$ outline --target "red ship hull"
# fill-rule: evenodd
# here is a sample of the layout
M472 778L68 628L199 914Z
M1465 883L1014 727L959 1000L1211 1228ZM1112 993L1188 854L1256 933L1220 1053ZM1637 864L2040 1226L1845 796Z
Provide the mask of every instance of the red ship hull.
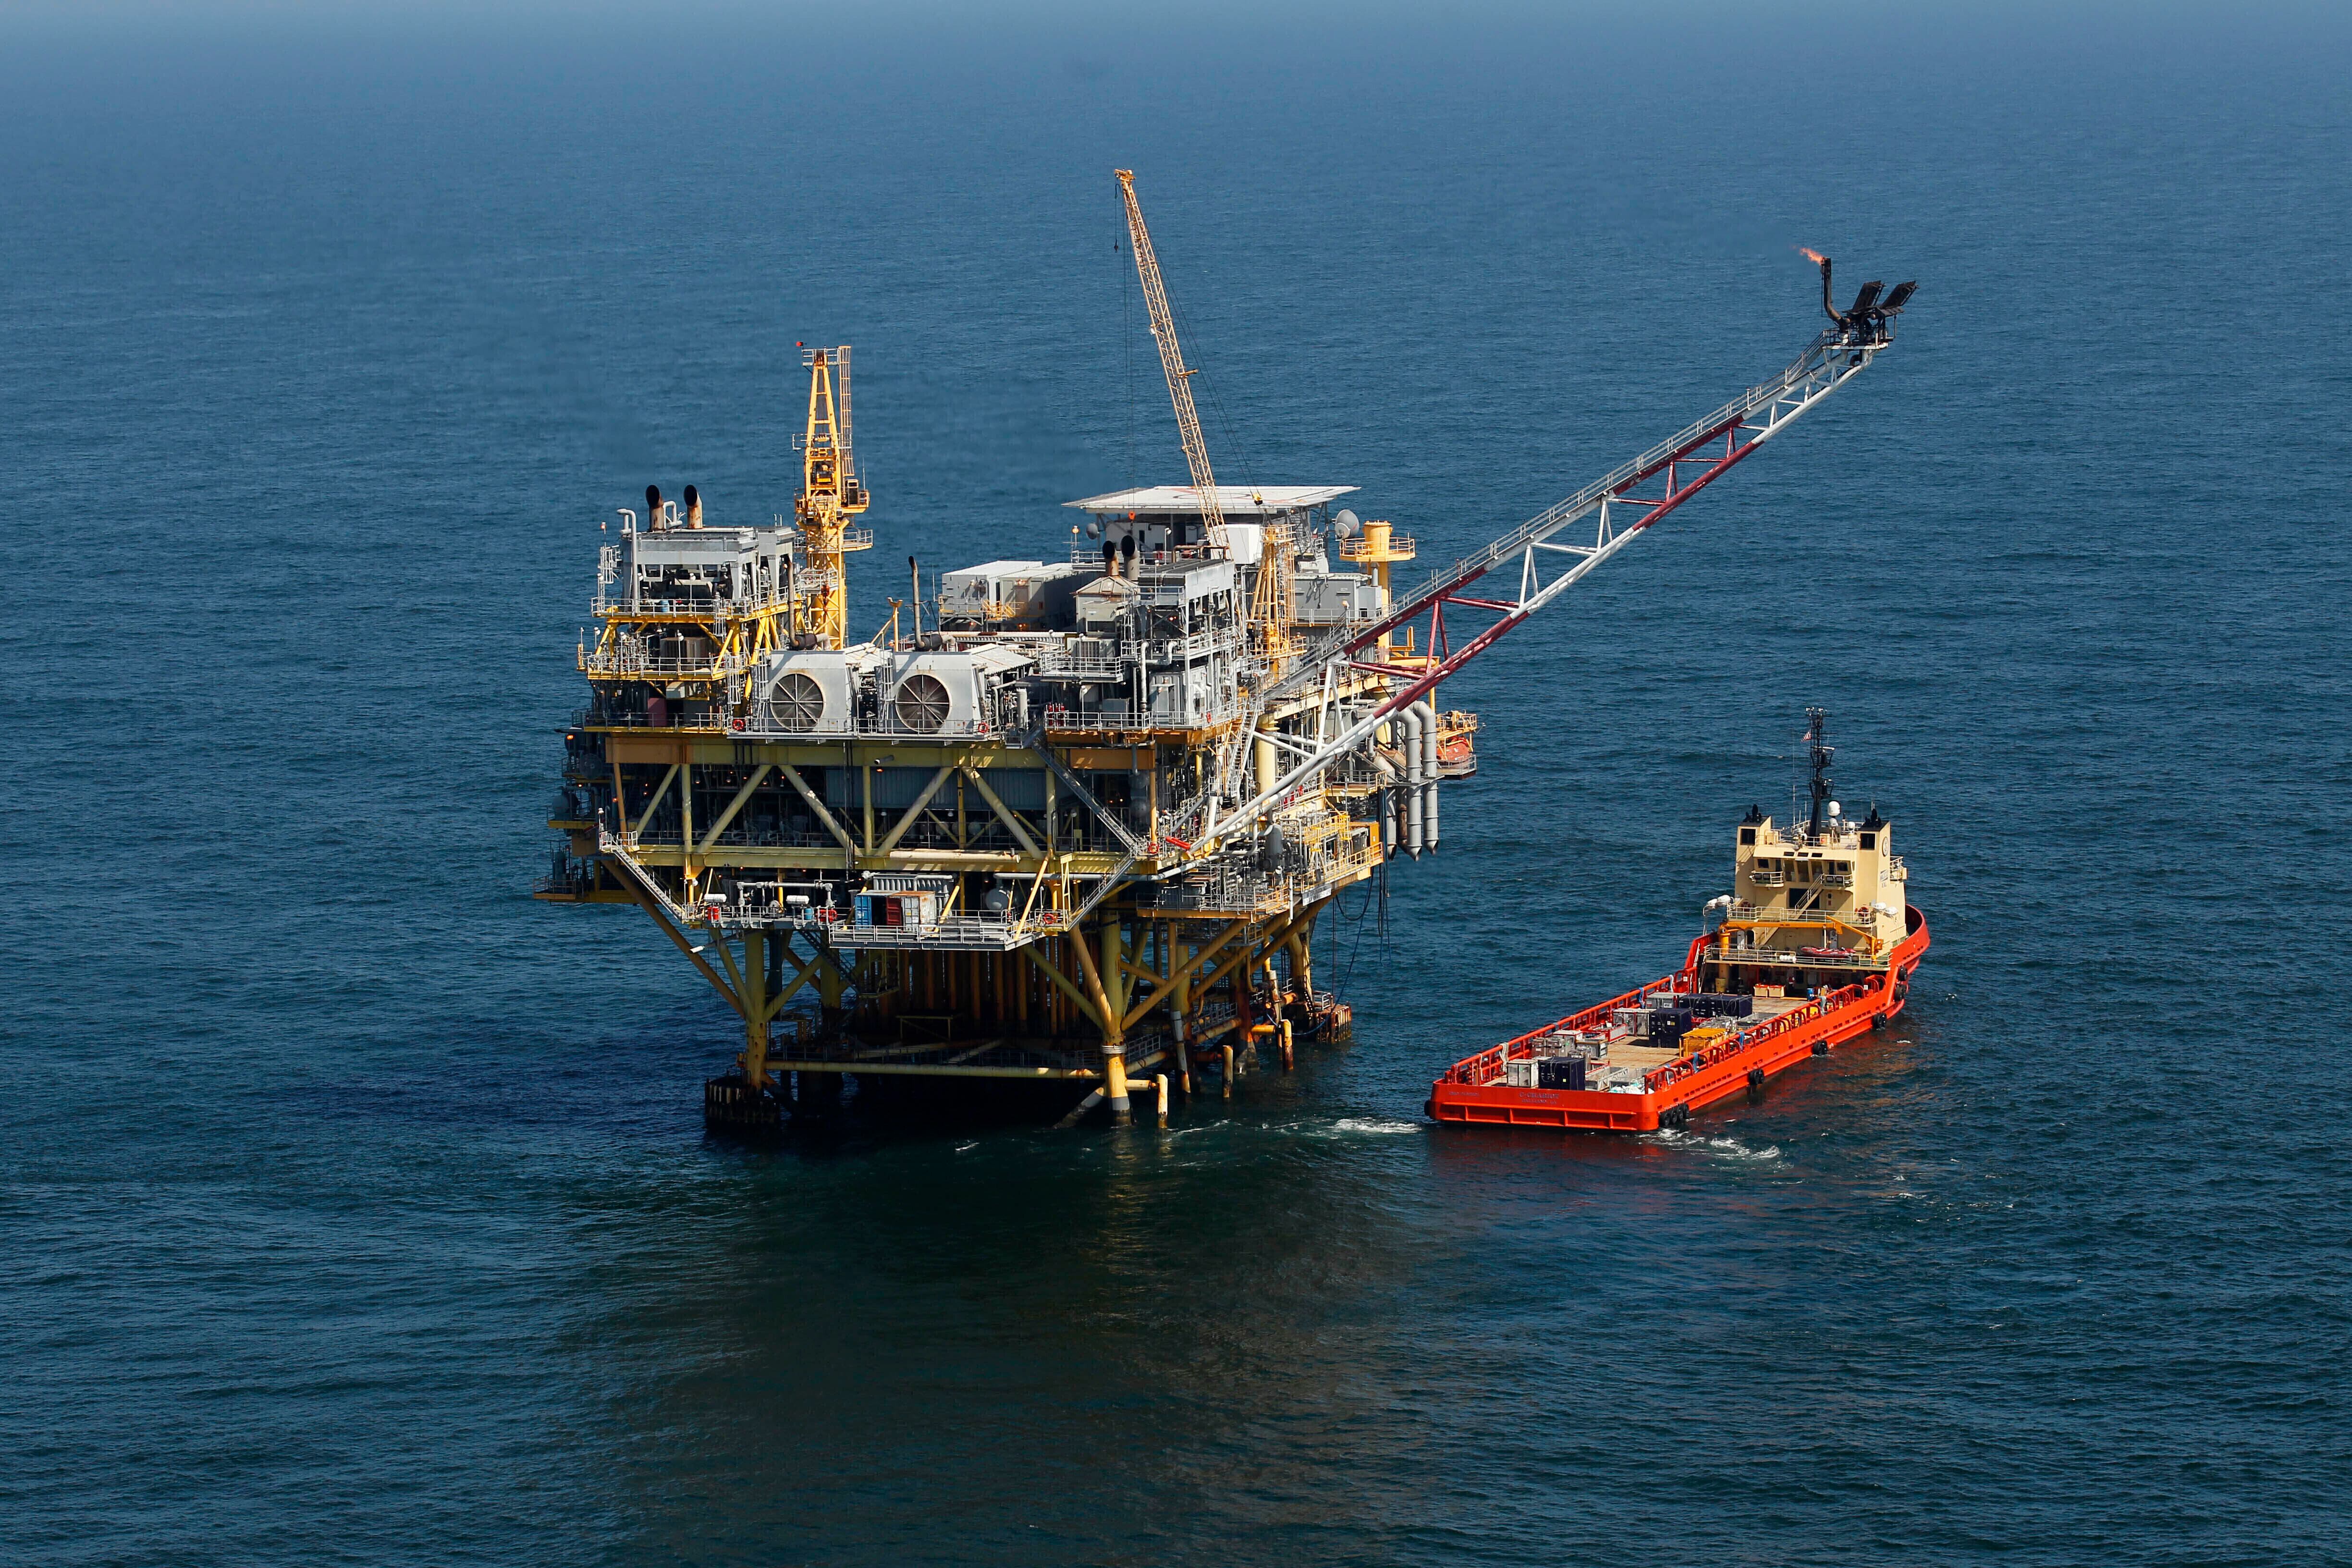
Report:
M1542 1128L1560 1131L1639 1132L1685 1124L1691 1112L1759 1085L1790 1067L1885 1025L1906 1005L1910 979L1929 946L1929 930L1919 910L1906 908L1906 932L1883 973L1818 996L1696 1055L1663 1064L1644 1075L1640 1092L1520 1088L1505 1082L1506 1061L1538 1055L1538 1042L1562 1029L1584 1029L1606 1023L1618 1009L1635 1006L1655 992L1695 990L1706 936L1695 938L1682 971L1463 1060L1436 1080L1425 1110L1439 1122Z

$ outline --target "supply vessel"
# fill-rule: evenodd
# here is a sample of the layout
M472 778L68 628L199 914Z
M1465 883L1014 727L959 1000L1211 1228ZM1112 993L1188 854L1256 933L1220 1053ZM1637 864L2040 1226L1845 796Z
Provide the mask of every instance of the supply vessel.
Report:
M1692 1112L1742 1093L1758 1096L1773 1076L1884 1026L1901 1012L1931 937L1924 915L1908 902L1908 868L1893 849L1893 827L1874 806L1862 821L1848 820L1832 794L1825 712L1808 709L1809 808L1784 828L1754 806L1737 826L1733 890L1706 905L1707 922L1676 972L1462 1060L1435 1080L1426 1110L1440 1122L1636 1133L1687 1125Z

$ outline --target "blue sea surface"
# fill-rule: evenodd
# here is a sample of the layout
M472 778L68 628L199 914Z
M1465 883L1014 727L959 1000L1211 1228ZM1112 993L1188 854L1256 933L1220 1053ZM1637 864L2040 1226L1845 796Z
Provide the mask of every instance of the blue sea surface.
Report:
M307 19L289 11L43 13L0 24L0 434L12 520L1 586L0 1559L14 1563L2309 1563L2352 1561L2352 1071L2341 913L2352 890L2352 26L2336 11L1887 13L1820 6L1658 12L1651 22L1217 12L1187 21L927 13ZM1894 349L1853 384L1448 686L1484 718L1478 778L1446 794L1444 847L1318 933L1318 977L1355 1005L1356 1038L1139 1131L850 1127L758 1151L705 1139L698 1085L731 1055L735 1023L641 916L534 902L601 530L649 483L699 486L719 523L790 511L804 388L796 344L851 342L877 549L856 562L855 630L880 625L905 568L1061 552L1074 498L1183 473L1119 229L1111 168L1136 169L1226 479L1344 485L1442 561L1510 527L1788 362L1821 322L1808 244L1861 279L1922 280ZM1841 798L1890 817L1936 944L1899 1026L1669 1135L1610 1141L1434 1129L1421 1113L1432 1075L1466 1053L1675 966L1750 803L1783 812L1805 704L1832 710Z

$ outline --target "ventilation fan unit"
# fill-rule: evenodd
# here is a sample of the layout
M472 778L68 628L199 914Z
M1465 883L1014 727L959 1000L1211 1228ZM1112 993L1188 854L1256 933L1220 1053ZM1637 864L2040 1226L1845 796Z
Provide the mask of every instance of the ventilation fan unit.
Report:
M887 659L878 651L859 648L782 651L767 656L757 668L752 688L754 699L749 712L750 727L759 732L787 735L843 735L855 732L856 705L853 696L866 669Z
M946 725L953 705L948 687L936 676L928 672L918 672L907 677L897 686L892 698L893 715L899 729L918 734L938 734Z
M986 734L1004 721L1000 704L992 700L1000 688L1013 684L1034 668L1034 658L1001 645L988 645L968 651L925 652L903 657L895 668L882 672L881 680L887 698L886 721L893 731L917 736Z
M826 712L825 692L818 681L802 670L787 670L772 689L765 700L766 716L773 728L791 733L811 733L818 730Z

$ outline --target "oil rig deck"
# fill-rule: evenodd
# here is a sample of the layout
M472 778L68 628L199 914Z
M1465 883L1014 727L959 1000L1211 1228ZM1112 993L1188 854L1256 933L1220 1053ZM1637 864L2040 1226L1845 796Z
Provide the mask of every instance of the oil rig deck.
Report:
M910 592L883 632L853 644L846 619L846 561L871 544L853 438L849 349L809 350L803 485L791 520L736 527L707 520L697 490L625 510L598 559L594 636L576 651L590 699L565 731L565 782L550 824L567 837L538 896L553 901L636 904L743 1022L743 1048L704 1100L713 1123L756 1129L836 1106L846 1074L877 1103L1038 1084L1129 1121L1138 1080L1149 1080L1159 1109L1205 1077L1228 1095L1237 1076L1349 1026L1346 1005L1314 985L1315 921L1343 890L1439 847L1441 784L1475 771L1476 716L1439 708L1440 681L1866 364L1891 336L1891 310L1834 324L1790 369L1473 557L1399 593L1391 573L1416 555L1413 539L1340 506L1351 486L1235 487L1215 481L1132 176L1120 173L1120 195L1192 481L1083 498L1062 559L998 560L929 576L910 560ZM1516 598L1475 598L1462 590L1516 559ZM1457 647L1447 609L1489 621Z

